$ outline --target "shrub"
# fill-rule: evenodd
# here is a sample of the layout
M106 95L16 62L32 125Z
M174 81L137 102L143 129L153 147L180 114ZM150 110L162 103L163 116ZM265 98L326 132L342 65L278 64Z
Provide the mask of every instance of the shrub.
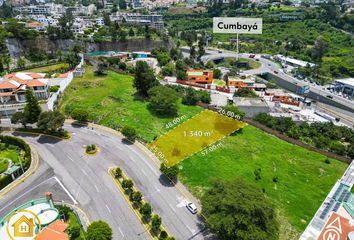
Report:
M171 167L167 167L163 162L160 166L160 170L169 180L176 181L179 173L179 169L178 165L175 165Z
M138 191L131 194L131 201L136 205L140 205L142 201L142 194Z
M164 231L161 231L159 236L159 240L163 240L167 239L168 235L166 231L162 230Z
M152 208L150 204L149 203L145 203L141 206L140 211L140 212L145 220L149 220L151 216L152 210Z
M2 189L12 182L12 180L11 176L6 175L4 176L0 176L0 190Z
M176 91L168 87L164 86L154 86L156 87L152 87L148 92L149 97L150 95L150 100L149 107L153 112L159 115L170 116L172 116L177 115L178 109L178 103L177 105L178 97Z
M209 92L203 91L199 91L198 94L201 102L209 104L211 101L211 97Z
M182 103L186 105L196 105L199 100L200 100L196 90L192 89L194 88L189 87L188 89L187 87L186 93L183 97L182 99Z
M80 235L80 230L81 230L79 226L74 226L69 229L70 239L77 239Z
M128 179L124 179L121 184L123 188L127 190L131 190L133 188L134 184L132 181L133 180Z
M117 167L114 172L115 179L116 177L117 179L122 177L122 172L121 168Z
M86 146L86 152L90 154L95 153L97 150L97 148L95 144L91 144L91 145Z
M122 133L126 138L127 139L133 142L134 142L137 136L137 133L135 128L129 126L125 126L124 128L123 126Z
M64 217L64 218L66 221L70 218L69 217L70 208L66 206L61 206L57 209L59 210L59 214Z
M162 222L161 217L157 216L159 215L154 214L151 219L151 227L152 229L155 233L159 231L160 229L161 224Z
M54 92L54 93L58 91L60 88L60 86L56 85L55 86L51 86L50 88L50 92Z
M75 120L82 122L86 122L88 119L88 111L84 109L79 108L75 108L70 114L71 117Z
M87 231L87 236L89 240L111 240L113 239L112 235L112 230L110 226L106 223L102 221L95 221L97 222L93 222L88 226Z

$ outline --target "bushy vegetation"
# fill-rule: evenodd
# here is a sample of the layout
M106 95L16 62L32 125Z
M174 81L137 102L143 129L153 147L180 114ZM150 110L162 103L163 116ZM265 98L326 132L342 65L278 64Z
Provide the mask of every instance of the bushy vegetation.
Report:
M212 187L206 192L202 198L202 211L206 216L207 222L212 231L221 239L226 240L273 240L278 239L279 224L277 223L275 211L274 211L273 207L258 188L240 179L235 180L227 181L220 180L213 182Z
M306 123L303 123L298 126L291 118L283 117L276 118L269 115L265 113L259 113L255 118L255 120L265 125L291 137L302 141L318 148L333 152L339 155L346 156L350 158L354 158L354 131L348 127L342 126L337 126L330 122L323 123L319 122L315 122L310 124Z

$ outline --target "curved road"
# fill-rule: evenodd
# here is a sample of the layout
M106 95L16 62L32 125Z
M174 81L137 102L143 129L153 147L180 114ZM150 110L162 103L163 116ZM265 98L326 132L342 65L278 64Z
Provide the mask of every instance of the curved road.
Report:
M180 183L179 188L170 185L160 174L158 162L144 151L135 145L125 143L119 136L110 132L100 129L88 127L80 127L66 124L64 128L73 135L70 140L60 140L49 137L15 133L11 134L21 137L37 149L41 160L40 168L34 174L4 197L0 199L0 215L3 216L9 210L23 201L38 195L42 196L45 191L53 191L54 197L66 196L56 200L66 200L79 205L89 216L91 220L103 220L109 223L113 230L114 239L151 239L137 217L127 203L122 194L116 187L108 173L109 167L120 166L134 182L145 198L152 206L155 212L162 217L163 224L169 233L179 239L185 240L190 239L208 239L208 234L199 216L191 214L185 207L188 198L193 198ZM90 157L83 152L86 144L96 144L100 150L98 154Z

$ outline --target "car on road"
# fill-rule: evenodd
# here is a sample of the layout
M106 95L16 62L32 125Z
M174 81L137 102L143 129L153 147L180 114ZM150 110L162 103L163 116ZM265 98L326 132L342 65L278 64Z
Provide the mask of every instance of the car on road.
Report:
M255 58L256 55L255 54L251 54L250 53L249 58Z
M333 99L333 96L329 95L325 96L330 99Z
M191 203L191 202L186 205L186 206L189 211L193 214L196 214L198 210L197 209L197 208L194 203Z
M278 74L278 71L274 70L273 72L276 74Z
M218 53L222 53L222 51L220 50L218 50Z

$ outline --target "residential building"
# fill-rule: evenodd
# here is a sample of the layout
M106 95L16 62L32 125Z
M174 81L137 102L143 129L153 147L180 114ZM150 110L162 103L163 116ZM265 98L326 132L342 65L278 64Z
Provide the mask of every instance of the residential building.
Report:
M234 97L233 99L234 103L240 110L246 114L245 116L248 118L252 118L256 116L257 114L262 113L268 113L270 112L270 108L265 100L260 98L250 98L238 97Z
M164 31L164 25L163 16L161 15L156 14L142 15L138 13L124 13L118 12L110 16L111 20L111 21L124 22L122 21L132 24L140 25L144 26L147 25L160 31Z
M253 76L249 75L247 76L228 76L227 79L227 85L228 87L241 88L249 88L253 89L255 84L255 80Z
M27 89L32 89L37 99L41 101L45 101L40 106L45 110L53 110L55 102L58 96L58 93L51 94L49 90L51 86L60 86L61 93L67 86L71 81L73 77L73 73L71 72L64 74L59 75L59 77L55 78L48 77L43 73L19 72L6 75L0 80L0 116L4 118L9 118L16 112L20 112L24 109L26 102L26 98L25 93Z
M211 70L187 70L186 75L187 73L187 81L194 83L203 84L212 84L213 80L213 71Z
M35 21L31 21L33 22L26 23L26 27L33 30L40 31L44 31L45 29L45 25L42 23Z

